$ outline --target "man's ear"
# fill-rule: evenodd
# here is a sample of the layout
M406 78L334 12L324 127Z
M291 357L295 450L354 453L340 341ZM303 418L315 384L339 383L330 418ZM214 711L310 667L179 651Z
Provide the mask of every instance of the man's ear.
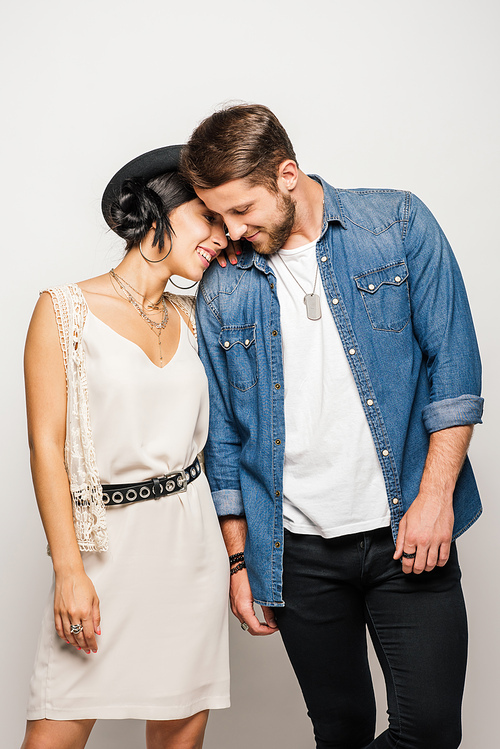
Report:
M287 159L280 164L278 168L278 184L285 188L286 190L291 191L295 188L297 183L299 172L296 162L290 159Z

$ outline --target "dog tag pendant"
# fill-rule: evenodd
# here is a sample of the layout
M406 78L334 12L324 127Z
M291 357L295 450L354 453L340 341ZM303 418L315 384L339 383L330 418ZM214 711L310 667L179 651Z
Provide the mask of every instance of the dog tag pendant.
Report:
M313 320L319 320L321 316L320 298L318 294L314 293L304 295L304 302L306 306L307 315L308 319Z

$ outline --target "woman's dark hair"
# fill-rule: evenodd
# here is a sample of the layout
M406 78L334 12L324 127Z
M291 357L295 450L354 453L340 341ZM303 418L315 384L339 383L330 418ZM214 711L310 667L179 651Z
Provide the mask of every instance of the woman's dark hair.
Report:
M153 223L156 225L153 246L158 245L160 252L164 246L164 238L166 233L171 242L174 232L169 219L171 212L179 206L196 198L196 194L192 188L178 172L173 171L157 176L145 183L137 179L124 181L116 198L110 206L110 214L114 231L126 241L126 252L141 242L152 227Z

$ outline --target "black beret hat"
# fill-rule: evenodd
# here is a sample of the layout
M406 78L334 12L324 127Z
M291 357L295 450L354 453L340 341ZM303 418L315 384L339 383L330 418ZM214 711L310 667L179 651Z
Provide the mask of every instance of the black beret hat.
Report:
M112 221L110 213L111 206L118 195L123 182L128 179L139 179L145 183L159 175L179 168L182 145L171 145L152 150L133 159L120 169L112 178L105 189L102 199L101 206L104 217L108 225L112 228Z

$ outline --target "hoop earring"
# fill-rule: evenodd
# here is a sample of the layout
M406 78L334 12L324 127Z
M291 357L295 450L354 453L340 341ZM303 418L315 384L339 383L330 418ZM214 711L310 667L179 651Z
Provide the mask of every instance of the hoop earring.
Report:
M169 282L177 288L181 290L187 290L192 288L198 284L200 282L195 282L192 284L188 286L180 286L174 282L173 282L171 278L169 278Z
M171 241L171 245L169 250L166 255L162 258L158 260L151 260L149 259L143 254L142 249L142 241L139 242L139 247L140 253L144 260L149 263L155 264L163 261L168 257L172 250L172 241L170 240Z

